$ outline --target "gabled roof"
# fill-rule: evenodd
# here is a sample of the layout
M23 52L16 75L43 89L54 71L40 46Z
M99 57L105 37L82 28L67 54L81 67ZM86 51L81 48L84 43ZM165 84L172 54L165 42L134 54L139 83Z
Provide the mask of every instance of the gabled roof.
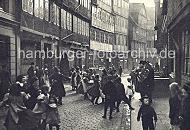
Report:
M129 6L130 12L134 12L139 13L142 8L146 8L145 7L144 3L130 3Z
M146 13L146 9L144 3L130 3L129 5L130 17L137 23L138 23L138 19L139 13L140 13L142 9L144 9Z

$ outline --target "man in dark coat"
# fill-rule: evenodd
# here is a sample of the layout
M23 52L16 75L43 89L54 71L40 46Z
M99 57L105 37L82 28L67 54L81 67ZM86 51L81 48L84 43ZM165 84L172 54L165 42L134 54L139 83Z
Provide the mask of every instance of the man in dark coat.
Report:
M40 68L38 67L40 66L35 66L36 76L38 78L39 82L39 86L40 88L45 84L43 80L43 77L44 73L42 69Z
M113 118L112 115L113 110L115 101L116 101L117 92L115 91L117 91L115 86L113 82L110 80L105 84L105 85L102 90L102 91L105 96L104 112L104 115L101 117L106 118L108 107L110 107L110 112L109 119L112 119Z
M71 79L67 77L60 73L60 72L59 68L55 67L54 69L54 73L49 77L50 81L51 86L52 85L50 94L51 93L53 95L57 96L59 101L58 102L61 106L62 104L62 96L63 98L66 94L63 82L63 80L69 80Z
M0 73L0 100L1 102L4 96L4 94L6 94L7 93L9 88L11 84L11 78L9 73L6 69L6 66L4 65L3 64L2 69Z
M182 90L183 94L182 94L183 96L182 104L181 106L180 119L181 121L180 130L190 130L190 82L186 84L185 84L183 88L183 92Z
M130 110L134 110L134 108L132 108L131 104L128 98L125 93L125 89L123 84L121 82L121 78L120 77L116 78L116 80L114 82L114 83L116 87L117 92L116 90L117 94L116 99L117 107L116 105L117 111L118 112L119 112L119 108L121 101L123 101L127 104L129 105Z
M150 64L145 61L140 61L140 68L142 68L141 71L137 77L138 78L138 82L141 84L139 90L140 88L141 97L144 97L146 95L150 98L150 102L152 102L152 93L154 89L154 70L151 66Z

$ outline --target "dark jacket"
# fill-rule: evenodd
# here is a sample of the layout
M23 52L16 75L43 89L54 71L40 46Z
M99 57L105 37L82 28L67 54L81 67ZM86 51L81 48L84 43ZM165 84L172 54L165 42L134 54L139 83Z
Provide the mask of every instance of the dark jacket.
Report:
M123 84L121 83L115 83L116 88L117 92L116 90L117 94L117 98L118 100L122 100L124 96L125 97L126 96L125 93L125 89Z
M52 88L51 86L51 94L56 95L54 96L64 97L66 94L63 82L64 78L65 80L69 80L69 78L65 76L60 73L55 73L53 74L49 77Z
M183 100L182 103L180 115L183 119L181 123L181 130L190 130L190 96L189 96Z
M104 86L102 90L103 94L104 94L106 99L113 101L116 101L117 94L117 90L113 82L112 81L108 81Z
M32 66L30 66L27 72L27 73L29 77L33 77L35 75L34 71L34 67Z
M152 67L148 65L147 66L147 67L141 70L141 74L138 75L139 79L141 80L139 84L140 84L140 91L144 91L145 92L149 91L150 92L154 90L154 71Z
M153 121L153 117L156 122L157 120L157 116L155 111L153 107L149 105L142 105L139 110L137 118L138 122L140 119L140 117L142 117L142 121L147 123L151 123Z
M176 97L171 97L169 100L170 111L169 112L170 124L173 125L179 125L179 118L180 106L181 102L179 98L177 97L179 96L174 96Z

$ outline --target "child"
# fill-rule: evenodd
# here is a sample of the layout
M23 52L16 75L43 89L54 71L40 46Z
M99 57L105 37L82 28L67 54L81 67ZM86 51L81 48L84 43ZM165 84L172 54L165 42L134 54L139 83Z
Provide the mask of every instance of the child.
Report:
M0 102L0 107L2 107L6 105L7 104L9 105L8 112L5 120L5 124L4 124L7 129L8 130L17 130L19 129L21 125L19 114L24 111L26 110L26 108L24 104L24 98L28 99L27 95L23 92L21 92L21 87L20 85L16 83L11 85L9 93L5 94L4 98L2 102Z
M171 130L179 130L179 124L180 126L179 122L179 118L180 106L181 102L179 96L179 92L180 92L178 83L174 82L169 85L171 96L169 100L170 109L169 114L170 122L171 126Z
M127 92L127 94L129 98L130 104L132 99L132 98L134 94L134 92L132 88L132 86L128 85L130 86L126 86L128 87Z
M39 90L39 96L37 98L37 102L33 110L34 114L35 113L41 114L41 119L40 126L42 130L45 130L46 128L46 118L47 106L49 102L49 96L48 91L49 93L49 87L46 85L45 84L42 88L42 89L41 93Z
M156 124L157 120L157 116L156 113L154 109L150 104L150 100L149 97L145 96L146 97L143 97L141 101L142 101L142 105L139 110L137 118L137 121L140 121L140 118L142 118L142 122L143 130L155 130L155 127L153 121L153 117Z
M51 96L49 101L47 113L46 123L49 125L49 130L52 130L53 126L57 127L56 128L56 130L59 130L60 128L60 124L59 126L60 122L60 118L57 106L57 98L56 100L55 96Z
M131 103L131 100L134 94L133 86L131 80L131 78L128 78L127 80L129 84L127 87L128 87L127 92L128 98L129 96L129 100Z

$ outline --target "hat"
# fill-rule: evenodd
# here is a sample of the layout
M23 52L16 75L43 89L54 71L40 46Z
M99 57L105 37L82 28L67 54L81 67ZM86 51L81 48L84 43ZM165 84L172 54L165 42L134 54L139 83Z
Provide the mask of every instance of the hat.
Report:
M87 83L92 84L94 83L94 80L91 80Z
M142 60L138 63L141 64L145 65L147 62Z
M37 100L42 100L46 97L45 96L44 94L40 94L37 98Z
M25 77L23 75L19 75L18 77L17 75L16 81L21 82L23 81L21 80Z
M142 99L139 99L142 103L144 99L151 99L146 95L142 97L140 98Z
M57 107L56 103L52 103L47 105L52 108L57 108Z

